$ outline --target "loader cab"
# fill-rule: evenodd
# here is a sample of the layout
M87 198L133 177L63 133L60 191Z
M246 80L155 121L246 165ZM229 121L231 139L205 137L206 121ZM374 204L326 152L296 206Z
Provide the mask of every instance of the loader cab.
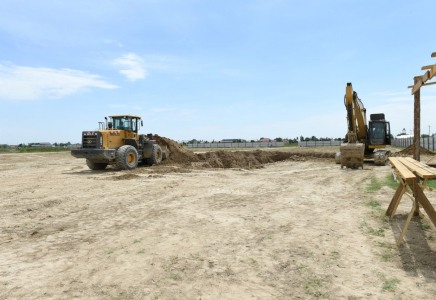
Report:
M378 146L387 145L391 145L390 128L390 123L384 119L384 114L375 114L371 115L371 119L369 122L368 131L369 145Z
M109 128L113 129L124 130L136 133L138 133L139 126L141 121L139 120L142 118L135 116L126 115L124 116L110 116L110 124Z

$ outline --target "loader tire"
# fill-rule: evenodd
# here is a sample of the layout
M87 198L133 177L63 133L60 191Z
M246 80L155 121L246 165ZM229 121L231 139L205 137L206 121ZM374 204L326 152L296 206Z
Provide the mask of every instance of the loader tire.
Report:
M115 164L117 169L126 170L132 170L136 168L138 164L138 153L135 147L128 145L124 145L117 150L115 157Z
M104 170L107 166L109 164L105 163L96 163L91 161L87 159L86 158L86 163L89 168L89 169L94 170Z
M154 143L152 151L152 156L148 158L147 159L147 164L151 166L151 165L155 164L159 164L162 160L162 150L160 146Z

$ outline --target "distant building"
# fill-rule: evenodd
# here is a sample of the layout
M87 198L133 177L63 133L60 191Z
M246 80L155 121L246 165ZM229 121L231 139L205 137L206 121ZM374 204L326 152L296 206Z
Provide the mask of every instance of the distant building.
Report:
M237 141L241 139L224 139L220 141L223 143L234 143L239 142Z
M412 135L400 135L395 137L397 138L395 139L409 139L415 137Z
M52 144L48 142L42 142L40 143L36 143L32 144L32 147L52 147Z
M264 139L260 139L259 142L268 142L273 141L271 139L267 138L262 138Z

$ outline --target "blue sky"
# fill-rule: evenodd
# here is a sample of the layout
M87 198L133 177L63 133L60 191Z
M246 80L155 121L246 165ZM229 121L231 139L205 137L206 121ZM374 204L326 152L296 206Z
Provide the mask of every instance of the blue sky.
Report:
M156 133L176 140L240 138L244 139L306 136L343 137L346 131L346 114L343 102L346 83L350 81L370 114L384 112L395 135L405 128L409 132L413 127L413 99L407 86L413 84L413 76L422 75L421 66L436 63L430 56L436 49L436 40L428 15L436 10L436 1L420 1L419 5L406 1L237 1L107 1L36 1L2 0L0 14L0 143L16 144L24 142L80 142L82 130L94 130L106 115L129 114L142 116L144 121L143 133ZM429 124L436 133L436 85L422 88L422 132L427 134Z

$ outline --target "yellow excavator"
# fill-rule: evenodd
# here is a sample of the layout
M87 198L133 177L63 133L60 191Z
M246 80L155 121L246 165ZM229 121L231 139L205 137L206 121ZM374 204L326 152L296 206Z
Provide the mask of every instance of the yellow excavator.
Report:
M109 165L115 165L116 169L127 170L131 170L136 168L140 163L144 163L148 165L159 164L164 159L169 158L170 152L166 145L163 149L160 145L156 144L152 134L139 134L138 132L143 123L140 116L124 115L109 116L109 121L105 116L105 122L99 122L99 128L95 130L82 132L82 146L77 149L71 150L71 155L77 158L85 158L89 168L93 170L103 170Z
M384 113L375 114L371 114L369 123L366 122L366 110L363 105L362 101L358 98L358 94L354 91L351 83L347 83L346 92L344 99L344 103L347 111L347 116L348 130L345 139L340 148L340 152L336 153L335 158L336 164L341 164L341 168L345 166L347 168L363 168L364 158L373 159L375 165L384 165L388 159L390 151L386 149L386 145L391 145L390 124L387 120L386 122Z

